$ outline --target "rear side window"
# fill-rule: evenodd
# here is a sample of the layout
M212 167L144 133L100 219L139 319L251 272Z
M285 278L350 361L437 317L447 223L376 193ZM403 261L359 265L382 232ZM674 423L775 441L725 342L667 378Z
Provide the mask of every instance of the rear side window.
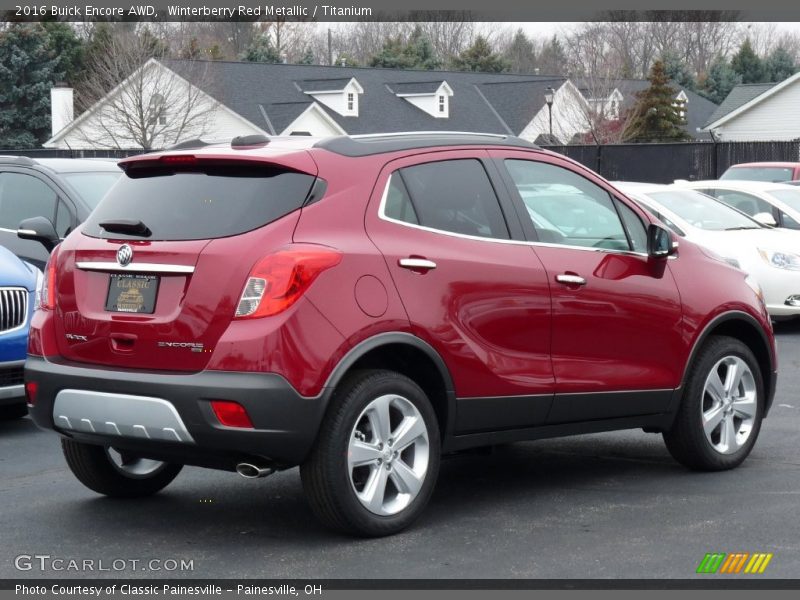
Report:
M277 168L229 167L205 167L202 172L165 172L161 170L146 170L124 174L91 214L83 229L84 234L94 237L137 240L139 236L116 233L110 234L98 225L102 222L120 220L139 220L153 232L146 240L186 240L220 238L239 234L259 228L301 207L315 180L314 176Z
M509 239L509 232L496 195L482 163L475 159L462 159L421 164L402 169L393 175L388 192L385 215L414 224L416 218L420 225L439 230L473 236L500 239ZM405 197L402 196L400 180L405 190ZM408 202L412 206L403 208Z
M47 184L35 177L19 173L1 173L0 178L0 228L16 230L22 220L32 217L41 216L48 218L52 223L55 219L57 200L56 194Z

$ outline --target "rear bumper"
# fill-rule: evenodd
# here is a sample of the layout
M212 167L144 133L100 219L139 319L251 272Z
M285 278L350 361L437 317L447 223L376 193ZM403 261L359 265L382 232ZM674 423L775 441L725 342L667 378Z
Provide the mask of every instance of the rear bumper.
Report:
M159 373L84 367L75 363L56 362L40 357L30 356L25 365L25 381L35 381L38 385L35 405L28 410L36 424L76 440L130 450L146 457L217 468L234 469L237 462L259 458L276 467L290 467L301 463L308 454L315 439L325 410L326 393L316 398L303 397L283 378L276 374L206 371L190 374ZM256 429L240 429L221 426L210 407L210 400L232 400L245 407ZM53 415L57 396L59 400L58 415ZM183 425L188 435L183 435L178 424ZM175 428L180 435L171 435Z

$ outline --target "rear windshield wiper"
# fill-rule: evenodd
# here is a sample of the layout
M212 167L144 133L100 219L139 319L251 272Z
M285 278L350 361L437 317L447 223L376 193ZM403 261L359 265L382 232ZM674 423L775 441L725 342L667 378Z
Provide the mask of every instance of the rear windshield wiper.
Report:
M102 221L98 225L109 233L118 233L148 237L152 235L152 231L140 220L124 219Z

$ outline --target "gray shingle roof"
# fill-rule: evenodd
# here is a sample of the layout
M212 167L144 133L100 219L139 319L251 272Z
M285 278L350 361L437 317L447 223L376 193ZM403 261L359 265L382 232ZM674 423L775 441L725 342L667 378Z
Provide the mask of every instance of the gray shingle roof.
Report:
M164 60L163 63L236 113L268 132L279 133L308 106L311 99L303 90L309 91L309 82L325 82L329 89L333 82L347 82L354 76L366 92L359 97L359 117L344 117L319 104L348 134L408 131L481 131L489 133L519 134L544 104L544 90L550 86L558 88L567 78L547 75L538 76L447 71L431 71L219 61ZM446 81L454 93L449 102L449 119L435 118L395 94L397 87L414 90L419 84L426 87ZM695 129L706 121L717 106L689 91L689 133L697 138ZM624 80L625 85L616 85L629 101L628 89L635 91L649 86L648 81Z
M557 90L566 82L566 78L549 78L536 81L525 81L494 83L485 83L481 88L484 95L504 121L515 134L519 134L545 105L545 94L550 87Z
M760 84L740 84L734 87L728 95L712 114L703 126L708 126L764 93L774 87L778 83L764 83Z
M431 81L425 81L401 83L392 83L388 86L397 94L432 94L436 92L443 83L442 79Z
M351 79L348 77L342 78L319 79L296 81L297 85L305 92L326 91L339 91L344 89Z

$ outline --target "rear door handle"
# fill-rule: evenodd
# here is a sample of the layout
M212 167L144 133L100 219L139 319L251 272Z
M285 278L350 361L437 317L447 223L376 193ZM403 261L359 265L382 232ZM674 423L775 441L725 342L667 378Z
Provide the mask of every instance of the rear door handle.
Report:
M399 265L400 267L415 271L421 271L425 272L436 268L437 267L436 263L427 259L419 258L404 258L399 260Z
M556 281L560 283L571 285L584 285L587 283L585 278L578 275L572 274L561 274L556 276Z

